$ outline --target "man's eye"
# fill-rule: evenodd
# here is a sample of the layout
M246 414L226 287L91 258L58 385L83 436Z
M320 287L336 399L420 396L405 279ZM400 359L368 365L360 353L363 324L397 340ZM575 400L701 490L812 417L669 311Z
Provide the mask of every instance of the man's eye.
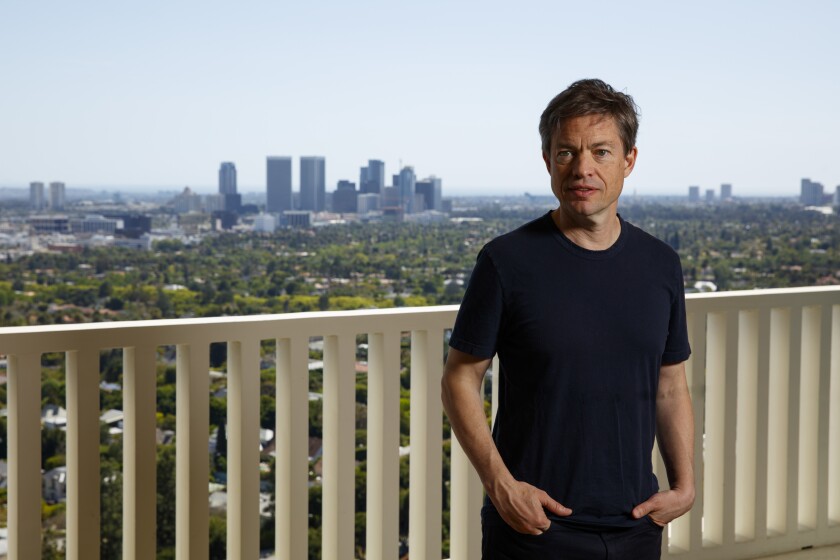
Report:
M595 150L595 155L601 157L605 157L609 154L609 150L605 149L599 149Z
M565 150L557 152L557 159L560 160L564 160L568 159L572 157L572 155L571 151Z

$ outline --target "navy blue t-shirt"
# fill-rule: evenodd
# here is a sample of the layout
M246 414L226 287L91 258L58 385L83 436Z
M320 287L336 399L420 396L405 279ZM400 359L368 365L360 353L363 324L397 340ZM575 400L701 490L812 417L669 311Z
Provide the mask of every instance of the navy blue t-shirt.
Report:
M659 490L651 461L655 432L655 407L660 365L685 361L690 355L686 324L682 273L679 257L668 245L619 218L622 230L615 244L603 251L590 251L574 244L560 232L548 214L490 242L480 252L449 342L453 348L486 359L497 353L500 361L499 404L492 436L512 476L536 486L573 511L572 517L554 519L559 522L618 527L635 525L631 510ZM499 516L488 499L483 514Z

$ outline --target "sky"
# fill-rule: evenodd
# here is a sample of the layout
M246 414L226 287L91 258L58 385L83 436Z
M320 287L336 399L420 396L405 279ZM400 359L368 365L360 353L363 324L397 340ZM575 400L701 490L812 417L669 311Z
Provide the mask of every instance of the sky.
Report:
M341 179L356 181L368 158L384 160L387 178L403 165L413 165L418 177L441 176L445 194L550 194L549 178L542 161L536 123L550 98L579 78L598 77L633 96L641 110L637 166L623 188L640 195L685 194L689 185L718 189L721 183L732 183L735 195L797 195L803 176L822 183L831 193L840 182L840 42L837 38L840 3L831 0L662 2L425 1L199 1L56 2L0 2L0 186L23 187L31 181L63 181L69 186L131 190L191 187L200 192L216 191L220 162L231 161L237 166L239 191L264 191L266 156L294 156L294 186L298 185L298 157L324 155L328 191Z

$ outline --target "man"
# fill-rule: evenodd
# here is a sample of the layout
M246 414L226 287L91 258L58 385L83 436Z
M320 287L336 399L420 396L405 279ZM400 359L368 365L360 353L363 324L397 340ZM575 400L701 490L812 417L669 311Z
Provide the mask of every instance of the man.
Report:
M484 559L644 559L660 558L662 527L690 509L694 499L693 462L693 418L683 363L689 356L681 266L677 255L668 246L621 219L616 210L624 181L636 164L637 111L633 99L599 80L580 80L551 100L540 121L543 157L559 207L540 218L488 243L480 253L453 330L442 385L443 402L455 433L482 480L487 496L482 513ZM499 406L491 438L483 408L481 383L493 355L499 353ZM665 461L671 490L660 493L650 462L655 434Z

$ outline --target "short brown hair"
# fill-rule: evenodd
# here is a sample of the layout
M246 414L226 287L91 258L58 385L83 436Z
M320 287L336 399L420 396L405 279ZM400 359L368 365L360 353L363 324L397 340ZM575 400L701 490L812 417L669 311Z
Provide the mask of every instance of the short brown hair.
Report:
M546 155L550 149L552 136L557 127L570 118L595 114L614 117L626 155L635 146L638 127L638 108L631 96L613 89L610 85L599 79L583 79L573 83L551 100L542 114L539 125L543 151Z

